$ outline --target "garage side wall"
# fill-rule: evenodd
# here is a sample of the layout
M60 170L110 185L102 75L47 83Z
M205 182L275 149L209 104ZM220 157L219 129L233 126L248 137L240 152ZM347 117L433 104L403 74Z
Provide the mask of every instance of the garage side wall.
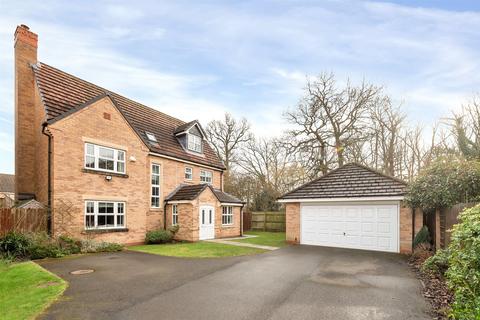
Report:
M413 209L407 206L403 201L400 206L400 253L404 254L408 254L412 253L412 232L413 234L412 225L412 221ZM423 214L420 209L416 209L415 216L415 234L420 230L423 225Z
M286 241L290 243L294 243L296 244L300 243L300 203L286 203Z

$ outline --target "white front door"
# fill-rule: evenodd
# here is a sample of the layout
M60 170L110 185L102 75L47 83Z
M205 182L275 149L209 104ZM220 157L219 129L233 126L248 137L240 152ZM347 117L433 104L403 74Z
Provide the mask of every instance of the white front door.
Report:
M346 204L302 204L301 209L301 237L300 241L302 244L337 247L372 250L377 251L399 252L399 204L381 204L377 203L365 204Z
M215 238L215 227L214 229L215 216L214 207L210 206L202 206L200 207L199 218L199 238L200 240L213 239Z

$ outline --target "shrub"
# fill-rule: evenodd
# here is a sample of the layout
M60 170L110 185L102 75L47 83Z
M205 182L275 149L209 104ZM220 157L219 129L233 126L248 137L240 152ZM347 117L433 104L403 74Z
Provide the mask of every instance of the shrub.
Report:
M61 249L69 254L77 254L81 252L81 245L80 241L76 240L64 235L63 235L58 238L58 244Z
M177 225L171 226L167 229L172 233L173 238L175 235L179 230L180 226L177 224Z
M37 244L33 244L30 248L29 253L30 259L34 260L38 259L51 258L59 258L69 254L65 252L54 243L39 243Z
M413 244L414 248L423 243L427 243L430 242L430 236L428 228L424 225L415 236Z
M151 231L147 232L145 242L148 244L157 244L168 243L172 241L173 237L173 235L171 231L167 230L154 230L156 231Z
M57 240L52 238L45 232L41 232L39 233L33 233L29 235L30 240L31 244L29 250L29 257L33 260L37 259L50 258L60 258L71 253L67 250L62 249Z
M19 233L13 232L8 232L4 237L0 239L0 255L8 260L13 259L20 259L27 258L29 254L29 249L31 245L31 241L27 235Z
M117 243L102 242L98 245L97 250L97 252L115 252L123 250L123 246Z
M422 267L423 271L434 272L438 272L443 275L445 273L449 266L449 252L450 251L441 249L436 252L436 254L428 258L424 263Z
M472 208L464 210L459 216L460 223L453 227L451 242L449 246L450 255L449 258L449 268L446 273L447 279L447 283L454 294L455 301L452 306L452 316L456 319L480 319L480 204Z
M99 242L91 239L87 239L85 240L81 240L80 243L81 252L84 253L108 252L112 252L121 251L123 248L123 246L119 244L115 243L103 242Z
M406 199L410 206L415 207L420 207L425 211L429 211L443 207L449 207L457 203L473 201L480 198L480 161L467 161L459 159L444 158L435 161L432 165L421 171L419 175L408 187Z

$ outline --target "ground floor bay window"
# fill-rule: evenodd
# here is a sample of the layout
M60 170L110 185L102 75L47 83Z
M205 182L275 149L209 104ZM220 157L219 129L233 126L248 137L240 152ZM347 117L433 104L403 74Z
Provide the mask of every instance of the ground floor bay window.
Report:
M85 201L85 229L106 229L125 228L125 202L101 201Z

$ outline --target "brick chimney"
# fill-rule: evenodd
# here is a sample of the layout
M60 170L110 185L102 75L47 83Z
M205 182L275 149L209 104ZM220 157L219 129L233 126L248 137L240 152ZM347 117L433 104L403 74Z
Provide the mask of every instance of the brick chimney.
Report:
M26 25L21 25L16 28L14 36L15 74L15 192L16 200L27 198L33 196L35 192L34 172L35 166L35 92L34 75L31 65L37 63L37 45L38 35L30 31Z

